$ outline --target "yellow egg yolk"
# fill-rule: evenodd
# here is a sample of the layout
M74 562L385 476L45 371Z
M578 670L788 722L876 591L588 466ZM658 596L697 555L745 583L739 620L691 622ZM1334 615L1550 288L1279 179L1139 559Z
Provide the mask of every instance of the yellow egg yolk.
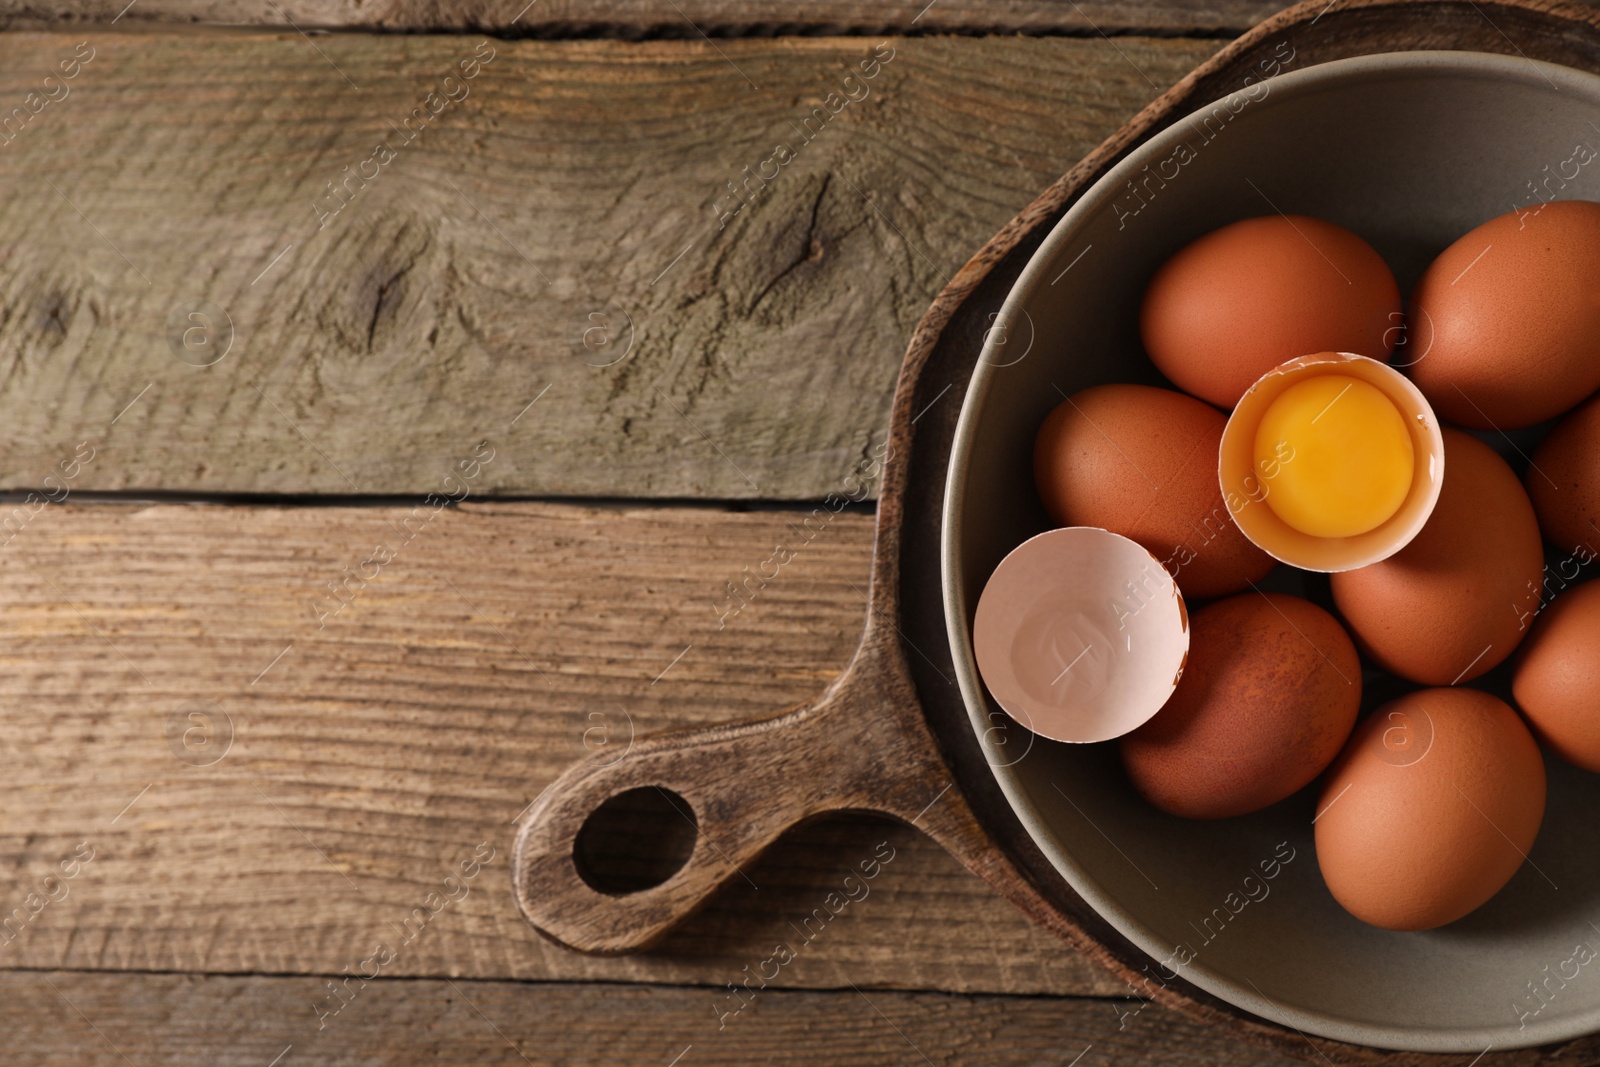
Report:
M1256 471L1269 508L1284 522L1301 533L1319 537L1348 537L1368 532L1388 520L1403 504L1413 480L1414 448L1402 414L1379 388L1347 375L1329 374L1309 378L1288 388L1268 406L1257 429L1254 448Z

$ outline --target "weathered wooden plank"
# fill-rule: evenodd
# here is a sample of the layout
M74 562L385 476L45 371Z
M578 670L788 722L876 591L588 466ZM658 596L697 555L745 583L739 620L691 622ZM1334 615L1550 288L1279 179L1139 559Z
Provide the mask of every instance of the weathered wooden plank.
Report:
M312 1005L329 996L324 979L54 972L0 974L0 998L7 1006L6 1060L44 1067L127 1067L128 1062L238 1067L396 1063L586 1065L804 1065L986 1064L994 1067L1080 1064L1285 1067L1294 1062L1198 1026L1160 1007L1135 1001L922 994L885 991L760 991L719 1030L715 991L689 988L432 980L349 982L343 1010L319 1023Z
M310 39L285 33L0 35L0 174L11 194L0 205L0 487L35 487L83 439L100 448L77 488L262 493L423 493L436 489L457 458L486 436L501 450L477 490L487 494L815 499L836 488L883 434L905 338L944 278L1039 189L1216 46L1209 41L956 38L621 42L486 42L484 38L339 35Z
M553 946L531 932L515 910L507 865L514 818L567 764L621 757L630 736L776 711L817 693L845 664L860 631L870 551L871 516L470 502L431 516L426 508L47 505L0 548L0 967L337 974L371 955L375 939L397 939L430 893L461 894L443 881L485 841L495 855L466 892L410 937L384 974L491 978L616 979L717 985L744 979L782 941L796 942L797 959L783 969L778 985L936 988L956 991L1116 993L1118 986L1059 943L1034 928L926 839L907 829L857 817L798 830L654 954L609 959L583 957ZM861 859L892 852L870 891L801 949L798 927ZM727 582L757 571L779 539L796 553L736 614L729 614ZM61 882L57 867L82 841L94 853Z
M292 23L301 27L401 31L484 31L511 35L602 34L624 37L907 32L1088 33L1099 32L1237 33L1284 6L1275 0L1213 0L1192 4L1171 0L958 0L884 0L869 4L822 0L683 0L671 6L644 0L389 0L365 4L352 0L280 0L276 5L223 0L80 0L48 4L32 0L12 0L1 24L46 28L78 23L130 25L180 23L259 26Z

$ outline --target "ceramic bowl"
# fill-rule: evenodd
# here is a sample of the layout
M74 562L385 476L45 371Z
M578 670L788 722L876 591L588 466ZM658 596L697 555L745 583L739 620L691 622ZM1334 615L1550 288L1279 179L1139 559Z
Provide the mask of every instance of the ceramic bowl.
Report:
M1363 57L1284 73L1176 123L1134 151L1071 207L1041 246L1008 297L967 394L950 466L942 534L945 607L959 681L979 742L991 747L991 705L974 664L970 627L984 581L1007 551L1049 526L1032 483L1031 447L1038 424L1063 395L1106 381L1166 384L1140 349L1137 312L1143 288L1158 266L1186 243L1230 221L1279 211L1317 216L1351 228L1384 255L1406 293L1432 258L1472 226L1545 197L1600 199L1600 164L1573 165L1576 144L1600 146L1600 77L1514 57L1458 52L1411 52ZM1474 1053L1560 1041L1600 1029L1600 962L1565 979L1577 944L1599 945L1600 859L1592 828L1600 803L1600 778L1550 759L1546 821L1528 862L1491 902L1461 921L1426 933L1394 933L1363 925L1334 902L1318 872L1311 827L1316 786L1253 816L1213 822L1189 822L1161 814L1132 792L1111 744L1070 745L1039 738L1019 762L990 752L999 784L1039 847L1090 905L1149 956L1152 984L1174 973L1233 1005L1308 1034L1394 1049ZM1281 569L1268 581L1328 604L1325 580ZM1391 698L1408 687L1369 675L1364 708ZM1520 470L1521 462L1508 441L1493 438ZM1503 669L1478 684L1504 687Z

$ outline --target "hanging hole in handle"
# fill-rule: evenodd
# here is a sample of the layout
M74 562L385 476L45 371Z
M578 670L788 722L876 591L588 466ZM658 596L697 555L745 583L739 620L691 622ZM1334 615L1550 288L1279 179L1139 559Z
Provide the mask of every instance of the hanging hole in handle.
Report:
M660 787L640 787L621 792L607 799L590 814L574 839L573 858L579 877L594 890L613 896L624 896L663 884L685 865L693 851L699 830L693 808L681 795Z

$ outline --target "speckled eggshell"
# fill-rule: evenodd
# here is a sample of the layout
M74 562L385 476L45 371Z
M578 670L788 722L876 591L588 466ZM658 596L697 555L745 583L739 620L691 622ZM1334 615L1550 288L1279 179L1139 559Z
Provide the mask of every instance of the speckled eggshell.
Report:
M1586 770L1600 772L1600 582L1590 581L1558 594L1536 619L1518 657L1513 683L1513 697L1538 738L1559 757Z
M1578 200L1554 202L1493 218L1455 241L1429 266L1415 288L1407 318L1409 348L1418 353L1409 373L1442 418L1476 429L1508 429L1528 426L1563 413L1600 386L1600 204Z
M1222 408L1232 408L1256 379L1287 360L1319 352L1349 352L1386 362L1400 333L1401 303L1398 285L1384 260L1361 237L1335 224L1305 216L1271 215L1238 221L1199 238L1176 253L1152 277L1141 304L1140 331L1145 348L1156 366L1178 387Z
M1219 445L1226 419L1219 411L1195 399L1170 390L1132 384L1113 384L1089 388L1060 403L1048 416L1037 434L1034 459L1036 484L1047 513L1060 526L1096 526L1126 536L1149 550L1176 579L1185 598L1202 599L1239 591L1265 576L1275 562L1243 536L1225 506L1216 472Z
M1192 615L1188 664L1171 699L1149 722L1121 740L1121 756L1128 775L1139 792L1162 811L1189 818L1213 819L1250 813L1284 799L1312 781L1339 753L1355 722L1361 696L1361 671L1355 647L1335 617L1306 600L1289 595L1248 593L1212 604Z
M1411 931L1431 929L1459 919L1485 903L1517 873L1538 832L1545 807L1546 777L1538 746L1515 712L1499 698L1470 688L1422 690L1380 707L1359 725L1325 781L1313 828L1319 868L1334 899L1360 920L1385 929Z
M1545 537L1561 551L1593 557L1600 548L1600 396L1577 408L1554 426L1533 454L1523 480Z
M1358 644L1379 666L1414 681L1430 685L1451 685L1480 676L1509 657L1526 634L1525 618L1537 608L1544 564L1540 532L1528 497L1510 467L1492 449L1469 434L1447 427L1443 429L1445 456L1443 484L1434 512L1418 535L1402 551L1376 564L1330 576L1334 600Z

